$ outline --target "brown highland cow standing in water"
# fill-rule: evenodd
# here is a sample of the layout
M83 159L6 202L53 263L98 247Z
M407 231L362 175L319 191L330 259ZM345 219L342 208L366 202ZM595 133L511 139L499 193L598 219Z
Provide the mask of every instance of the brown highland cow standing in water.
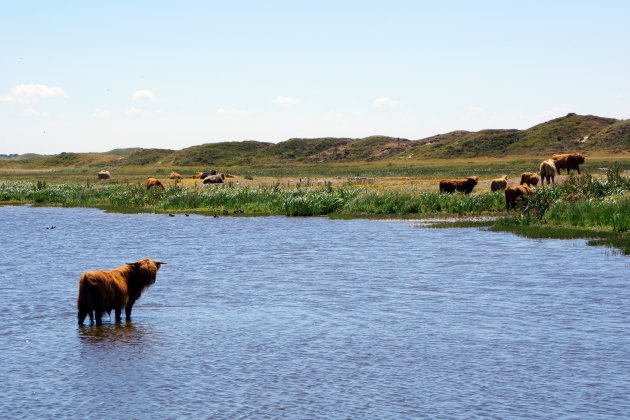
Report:
M110 313L114 309L116 322L121 322L121 308L125 308L126 321L131 321L131 311L134 304L140 297L143 291L156 282L156 274L163 262L158 262L152 259L144 259L134 263L130 263L109 271L87 271L82 274L79 280L79 289L77 301L78 313L78 324L82 326L85 319L89 314L90 324L96 320L96 325L101 325L103 313Z

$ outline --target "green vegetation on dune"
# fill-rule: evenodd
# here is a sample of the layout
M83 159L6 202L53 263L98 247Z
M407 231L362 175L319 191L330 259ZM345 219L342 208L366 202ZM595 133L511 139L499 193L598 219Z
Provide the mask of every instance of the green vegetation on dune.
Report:
M244 141L240 142L229 142L211 143L190 147L177 152L172 155L171 163L180 166L218 165L225 166L231 166L246 165L254 163L264 149L271 147L272 143L265 143L254 141Z
M126 165L143 165L158 164L162 161L170 157L174 151L166 149L138 149L123 159L122 161Z
M606 130L618 120L607 118L603 118L589 115L583 116L572 114L543 123L530 128L524 131L519 142L512 149L515 151L524 151L534 149L540 150L541 149L553 152L559 152L566 151L568 145L574 149L578 148L583 149L590 148L591 144L586 141L581 142L584 138L588 138L601 132ZM628 146L630 146L630 138L628 139Z
M488 129L475 132L455 131L418 140L381 136L374 136L356 139L350 138L295 138L275 144L256 141L240 141L209 143L190 147L177 151L154 149L117 149L101 155L64 153L54 156L15 157L0 159L0 166L27 167L60 166L107 166L120 167L161 163L165 165L180 166L272 166L292 164L331 163L387 162L409 159L413 160L463 158L518 156L525 154L532 156L574 151L612 153L630 151L630 121L571 113L524 130L510 129Z

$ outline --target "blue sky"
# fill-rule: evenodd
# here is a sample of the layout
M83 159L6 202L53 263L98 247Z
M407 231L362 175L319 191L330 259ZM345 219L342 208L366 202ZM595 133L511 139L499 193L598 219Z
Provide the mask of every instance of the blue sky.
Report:
M458 129L509 128L523 129L570 112L630 119L630 2L624 1L399 1L218 1L118 1L96 2L3 1L0 8L0 153L102 152L120 147L153 147L177 149L210 142L250 140L277 142L293 137L361 137L378 134L417 139Z

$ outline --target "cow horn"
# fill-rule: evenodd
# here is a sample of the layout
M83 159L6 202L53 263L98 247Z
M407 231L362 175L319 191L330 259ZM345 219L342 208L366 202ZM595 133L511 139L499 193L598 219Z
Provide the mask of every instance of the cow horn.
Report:
M166 262L156 261L156 264L162 264L160 265L168 264Z

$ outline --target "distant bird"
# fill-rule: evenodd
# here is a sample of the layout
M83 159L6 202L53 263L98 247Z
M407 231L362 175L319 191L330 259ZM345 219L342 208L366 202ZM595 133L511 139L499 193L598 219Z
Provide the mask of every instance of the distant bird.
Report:
M170 218L171 217L175 217L175 214L169 213Z
M189 214L185 213L185 216L188 217L189 217Z
M46 227L47 231L49 229L54 229L57 227L53 225L50 227Z

